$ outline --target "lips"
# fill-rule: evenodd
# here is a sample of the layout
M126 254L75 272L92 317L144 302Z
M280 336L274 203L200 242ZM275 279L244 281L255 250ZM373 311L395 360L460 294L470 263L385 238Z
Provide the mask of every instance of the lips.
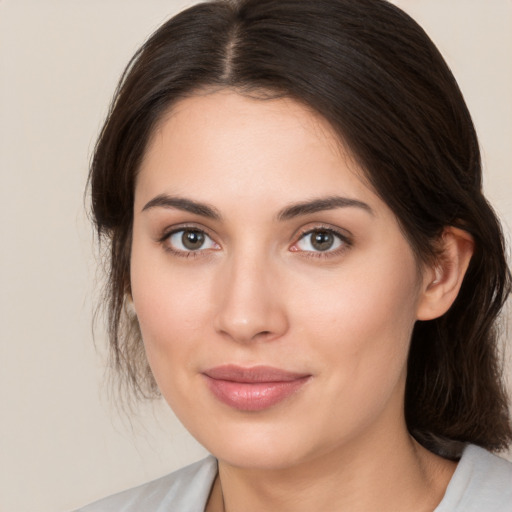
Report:
M234 365L223 365L206 370L203 374L206 380L208 387L215 397L223 403L241 411L262 411L278 404L298 392L310 380L310 374L292 372L267 366L257 366L249 368L245 368Z

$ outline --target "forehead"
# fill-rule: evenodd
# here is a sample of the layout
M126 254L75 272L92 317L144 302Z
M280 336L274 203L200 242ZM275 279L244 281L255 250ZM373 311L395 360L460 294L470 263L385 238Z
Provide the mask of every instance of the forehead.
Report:
M142 163L137 181L136 198L166 193L202 196L206 200L221 194L228 195L233 194L250 202L265 196L270 202L277 191L283 199L300 201L306 196L326 196L334 193L353 195L373 193L361 178L362 172L327 121L309 108L289 98L269 99L255 99L230 91L224 90L211 93L194 95L181 100L164 116L153 133Z

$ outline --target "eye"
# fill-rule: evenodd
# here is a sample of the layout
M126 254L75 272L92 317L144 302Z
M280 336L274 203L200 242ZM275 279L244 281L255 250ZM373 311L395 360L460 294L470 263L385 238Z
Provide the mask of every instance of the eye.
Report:
M348 244L348 240L344 236L329 229L317 228L304 233L292 248L292 250L310 252L334 252L339 249Z
M218 249L219 247L205 232L197 229L192 229L182 229L172 232L167 238L168 246L169 244L171 250L178 252L191 252L210 249Z

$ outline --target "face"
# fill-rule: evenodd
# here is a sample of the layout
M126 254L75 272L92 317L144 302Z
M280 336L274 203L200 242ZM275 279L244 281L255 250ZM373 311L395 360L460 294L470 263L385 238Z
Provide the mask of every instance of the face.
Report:
M403 427L403 397L408 346L421 297L422 281L415 258L390 208L360 179L361 173L324 120L291 99L257 100L226 91L189 97L178 103L161 123L150 142L136 183L131 268L132 295L150 365L164 397L190 432L220 460L242 467L281 468L350 446L364 439L379 439Z

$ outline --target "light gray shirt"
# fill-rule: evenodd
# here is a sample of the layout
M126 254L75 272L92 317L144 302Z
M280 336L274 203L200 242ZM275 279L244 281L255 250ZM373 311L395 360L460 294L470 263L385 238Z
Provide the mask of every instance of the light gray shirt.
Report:
M75 512L203 512L213 483L217 473L217 460L210 456L205 459L151 482L111 496L80 509ZM443 499L434 512L512 512L512 463L500 458L477 446L469 445L465 450L447 489Z

